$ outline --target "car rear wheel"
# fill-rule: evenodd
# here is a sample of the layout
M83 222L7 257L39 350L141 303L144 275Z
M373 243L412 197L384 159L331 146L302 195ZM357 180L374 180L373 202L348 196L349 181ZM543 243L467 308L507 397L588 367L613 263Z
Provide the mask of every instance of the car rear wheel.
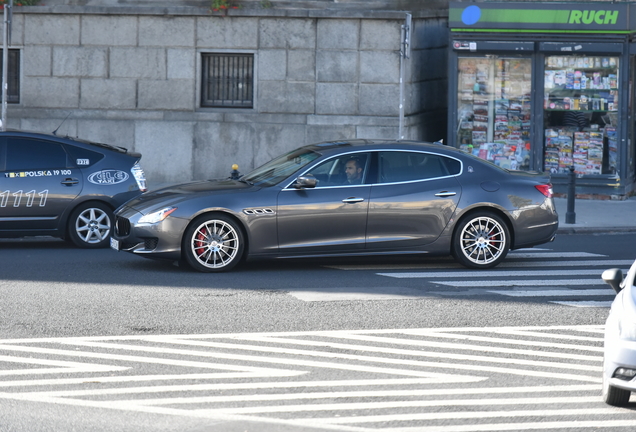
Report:
M506 256L510 247L510 235L506 223L496 214L489 212L480 212L471 214L460 220L454 236L452 254L464 267L482 269L491 268L499 264Z
M196 270L203 272L219 272L229 270L238 264L243 254L244 244L242 231L234 221L223 215L206 215L195 220L186 230L183 241L183 253L188 264Z
M70 216L67 236L71 241L75 245L82 248L102 248L108 245L111 232L112 222L114 219L112 211L107 205L99 202L88 202L80 205L74 209Z
M604 372L603 377L603 381L602 396L605 403L612 406L622 407L627 405L631 396L631 392L628 390L621 389L610 385L608 380Z

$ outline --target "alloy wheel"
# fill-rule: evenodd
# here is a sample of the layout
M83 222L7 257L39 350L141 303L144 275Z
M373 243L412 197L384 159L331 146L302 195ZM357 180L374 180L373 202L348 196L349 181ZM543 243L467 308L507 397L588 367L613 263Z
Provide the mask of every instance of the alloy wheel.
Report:
M235 228L231 225L223 220L214 219L206 221L197 227L192 236L190 246L193 256L200 265L210 269L221 269L228 266L236 259L239 252L240 244L239 236Z

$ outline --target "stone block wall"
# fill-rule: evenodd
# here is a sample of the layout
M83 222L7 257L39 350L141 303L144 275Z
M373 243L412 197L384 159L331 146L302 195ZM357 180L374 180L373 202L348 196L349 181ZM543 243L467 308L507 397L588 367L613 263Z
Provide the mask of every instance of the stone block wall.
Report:
M210 15L205 9L155 9L53 6L15 8L11 48L21 49L20 103L8 105L8 127L50 132L60 127L58 133L122 146L143 153L142 163L150 185L228 176L232 163L238 163L243 173L284 152L301 145L326 140L360 138L397 138L399 122L400 34L405 13L393 11L360 14L354 10L346 13L244 9L226 16ZM411 59L406 60L406 132L409 139L439 139L446 122L446 77L447 33L445 17L414 17ZM254 109L202 108L200 104L202 52L254 53L255 58Z

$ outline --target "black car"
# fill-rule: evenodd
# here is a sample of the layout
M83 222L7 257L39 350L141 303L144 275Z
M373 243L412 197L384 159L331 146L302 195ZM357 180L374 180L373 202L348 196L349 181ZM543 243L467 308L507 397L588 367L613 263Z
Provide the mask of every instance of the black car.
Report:
M432 143L353 140L309 145L290 152L239 178L203 181L174 186L143 194L123 205L116 213L116 227L110 244L114 249L125 250L144 257L183 260L197 270L210 272L230 269L243 258L350 256L389 254L453 254L460 263L470 268L490 268L501 262L509 250L541 244L554 239L558 225L549 174L506 170L454 148Z
M113 223L113 211L124 202L141 194L146 188L144 173L139 164L141 155L124 148L53 135L20 131L1 131L0 139L0 237L51 236L67 239L79 247L88 248L104 247L108 245Z

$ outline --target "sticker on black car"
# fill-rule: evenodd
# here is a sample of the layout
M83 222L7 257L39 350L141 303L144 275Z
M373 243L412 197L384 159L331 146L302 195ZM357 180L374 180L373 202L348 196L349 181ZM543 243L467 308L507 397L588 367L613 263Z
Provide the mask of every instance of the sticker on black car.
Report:
M119 170L103 170L90 174L87 178L89 182L96 184L105 185L112 185L121 183L128 180L129 176L126 172Z

